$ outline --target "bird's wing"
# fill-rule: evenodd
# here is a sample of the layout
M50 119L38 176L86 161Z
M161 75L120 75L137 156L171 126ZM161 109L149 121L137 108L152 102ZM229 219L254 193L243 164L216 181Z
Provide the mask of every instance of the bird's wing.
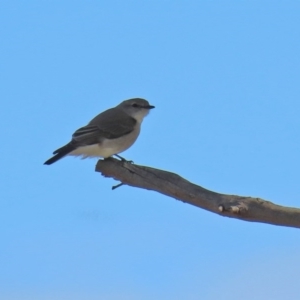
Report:
M100 114L90 121L88 125L78 129L72 136L72 143L78 146L95 144L101 142L104 138L109 139L114 139L122 136L132 132L137 121L131 117L126 114L121 110L114 108L115 109L110 109Z

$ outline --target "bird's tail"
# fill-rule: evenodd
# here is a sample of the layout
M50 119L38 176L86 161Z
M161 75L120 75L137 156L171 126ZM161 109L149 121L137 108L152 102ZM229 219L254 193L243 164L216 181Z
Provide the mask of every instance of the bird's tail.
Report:
M50 165L62 158L69 153L76 149L71 143L68 144L54 151L53 154L55 154L54 156L49 159L45 162L44 161L44 165Z

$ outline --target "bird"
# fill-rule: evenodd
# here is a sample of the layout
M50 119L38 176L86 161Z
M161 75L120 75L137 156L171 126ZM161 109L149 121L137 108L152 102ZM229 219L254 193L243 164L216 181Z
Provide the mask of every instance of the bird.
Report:
M123 101L118 105L99 114L90 121L87 125L80 128L73 133L71 141L53 152L54 156L43 163L46 165L50 165L68 155L81 157L83 159L89 157L97 157L108 158L114 155L124 160L119 154L133 145L140 133L141 124L143 120L155 106L149 104L147 100L140 98L134 98Z

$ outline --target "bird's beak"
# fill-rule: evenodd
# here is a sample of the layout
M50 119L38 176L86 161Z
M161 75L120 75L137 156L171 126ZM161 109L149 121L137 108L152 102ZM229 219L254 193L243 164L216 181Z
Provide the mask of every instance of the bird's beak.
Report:
M147 106L143 107L145 108L148 109L152 109L156 107L155 106L149 105Z

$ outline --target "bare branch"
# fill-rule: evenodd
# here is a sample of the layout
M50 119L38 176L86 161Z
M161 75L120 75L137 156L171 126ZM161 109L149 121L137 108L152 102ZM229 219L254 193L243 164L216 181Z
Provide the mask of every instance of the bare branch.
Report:
M217 193L191 183L178 175L173 173L144 166L141 166L117 160L113 158L103 160L99 160L96 166L96 171L102 173L103 176L113 178L120 181L123 184L155 191L220 215L228 217L235 218L247 221L266 223L276 225L300 228L300 209L280 206L268 201L258 198L247 197L232 195L228 195Z

